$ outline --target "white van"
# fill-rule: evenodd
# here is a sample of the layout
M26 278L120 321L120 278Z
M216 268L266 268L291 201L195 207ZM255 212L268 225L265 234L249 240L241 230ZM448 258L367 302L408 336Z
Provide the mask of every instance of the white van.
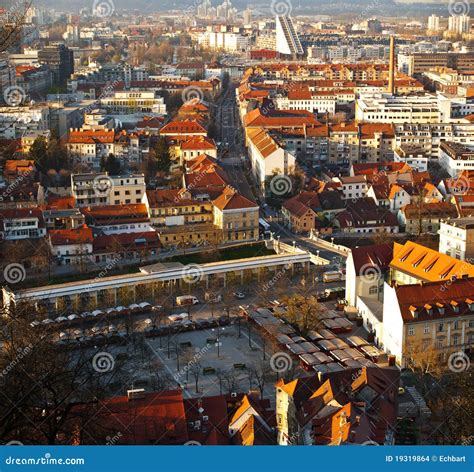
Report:
M176 305L178 306L195 305L200 303L199 299L197 297L189 295L183 295L185 296L180 296L176 297Z
M327 283L330 282L339 281L343 280L343 275L341 272L335 271L331 271L329 272L325 272L323 275L323 282Z

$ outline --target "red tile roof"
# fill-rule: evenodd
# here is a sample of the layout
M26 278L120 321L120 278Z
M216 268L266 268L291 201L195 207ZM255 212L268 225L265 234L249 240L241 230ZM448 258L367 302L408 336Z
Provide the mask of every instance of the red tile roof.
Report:
M404 322L414 322L437 318L441 319L444 318L460 317L474 314L473 288L474 284L474 278L459 278L448 283L442 281L411 285L400 285L395 288L402 316ZM416 308L416 317L412 312L411 308ZM431 315L427 311L430 305L432 309Z
M147 190L146 193L148 200L148 204L150 208L155 208L172 207L193 205L194 204L198 205L201 203L198 201L193 199L185 190L181 189L160 189L156 190Z
M214 205L222 211L229 210L256 208L259 206L254 202L239 194L236 190L229 186L227 186L219 197L213 201Z
M160 134L172 135L191 134L200 134L207 135L207 131L198 121L194 120L184 120L180 121L172 121L163 126L160 131Z
M288 200L284 202L283 207L292 214L298 217L302 217L309 211L314 214L321 206L317 192L312 192L304 191Z
M135 222L136 223L149 221L146 205L139 203L141 204L118 205L107 205L83 208L81 210L90 225L108 225L131 222Z
M188 435L184 405L181 390L172 390L155 393L147 393L141 398L130 400L125 396L115 397L100 401L95 405L85 405L94 412L94 426L84 424L82 443L95 442L102 444L108 443L110 437L117 437L116 444L129 445L182 445L188 441Z
M321 124L315 119L313 113L303 110L271 110L266 114L262 113L261 109L255 109L246 114L244 118L244 122L245 126L258 127L301 127Z
M113 252L117 252L117 247L121 247L125 250L159 248L161 245L158 232L152 231L146 231L148 232L130 233L121 233L110 235L100 235L95 238L93 244L94 253Z
M109 144L114 142L115 138L115 131L99 130L83 130L81 131L70 131L67 142L73 144L91 144L98 143Z
M381 244L379 245L372 245L353 248L351 252L356 275L363 276L367 276L371 274L379 273L381 274L386 272L389 268L390 263L393 257L393 244Z
M189 139L181 144L180 146L182 150L216 150L216 145L213 139L209 138L206 136L194 136Z
M49 233L51 244L55 246L60 245L92 244L94 239L92 230L87 225L83 225L78 228L74 229L69 229L49 230L48 235Z

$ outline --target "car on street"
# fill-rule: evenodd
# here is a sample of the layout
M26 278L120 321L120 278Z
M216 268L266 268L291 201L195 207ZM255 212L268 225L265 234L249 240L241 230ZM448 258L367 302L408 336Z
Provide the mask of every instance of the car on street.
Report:
M239 299L243 299L245 298L245 294L241 292L235 292L234 295L235 298Z

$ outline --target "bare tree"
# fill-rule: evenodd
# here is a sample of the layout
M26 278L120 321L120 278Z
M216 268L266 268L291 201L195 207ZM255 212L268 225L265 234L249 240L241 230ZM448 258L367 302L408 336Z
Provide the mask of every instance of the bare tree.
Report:
M249 383L252 387L254 380L260 393L260 398L263 399L264 395L264 390L265 386L271 375L272 371L270 367L269 363L262 361L262 362L248 366L248 373Z
M0 16L0 54L6 51L11 47L16 45L21 40L23 33L23 29L26 24L27 13L32 3L28 1L24 1L15 4Z
M105 396L109 384L115 373L113 369L113 356L108 357L111 368L101 372L96 368L90 351L81 349L77 350L67 348L56 341L55 331L45 326L30 327L29 320L35 307L24 305L13 309L4 309L0 318L0 341L3 347L0 353L0 385L3 400L0 404L0 440L6 442L13 440L36 444L56 444L70 441L72 432L80 420L85 418L89 413L86 409L78 410L79 406Z
M195 393L199 393L199 381L202 367L200 361L196 359L195 361L190 364L189 365L189 369L191 372L194 379L195 387Z

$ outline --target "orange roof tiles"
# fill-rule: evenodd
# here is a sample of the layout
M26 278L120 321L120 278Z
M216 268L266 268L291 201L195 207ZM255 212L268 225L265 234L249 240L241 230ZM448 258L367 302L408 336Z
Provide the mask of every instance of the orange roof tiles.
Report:
M320 124L315 118L312 113L304 110L272 110L265 114L262 113L261 109L255 109L246 114L244 118L244 124L248 127L264 127L262 128L271 127L301 127Z
M180 148L183 150L216 150L216 146L213 139L209 138L205 136L193 136L186 141L180 144Z
M260 128L253 129L248 129L248 137L249 139L259 151L263 158L267 158L280 148L276 143L268 134L264 129Z
M403 321L406 323L428 320L458 317L465 315L472 315L474 308L472 298L474 279L465 277L456 279L449 284L442 281L411 285L400 285L395 288Z
M10 159L5 162L3 171L5 175L17 175L21 173L27 173L35 170L35 160L29 160L24 159L14 160Z
M214 206L222 211L229 210L233 210L255 208L259 208L256 203L239 194L236 190L229 186L227 186L224 190L220 196L213 201Z
M428 282L436 282L442 280L449 280L454 276L459 278L466 274L474 278L474 266L468 263L438 252L438 251L420 245L411 241L409 241L402 245L394 242L394 252L393 259L390 264L390 267L405 273L417 279Z
M51 244L54 245L69 245L86 244L90 244L93 242L94 238L92 230L87 225L83 225L78 228L73 229L69 229L49 230L48 235L49 233Z
M172 121L168 123L161 128L160 133L162 135L166 134L167 135L194 134L201 134L206 135L207 133L206 129L196 120L190 120L186 119L181 121Z
M70 131L69 136L66 142L73 144L89 144L102 143L106 144L113 143L115 139L115 131L99 130L83 130L79 131Z

